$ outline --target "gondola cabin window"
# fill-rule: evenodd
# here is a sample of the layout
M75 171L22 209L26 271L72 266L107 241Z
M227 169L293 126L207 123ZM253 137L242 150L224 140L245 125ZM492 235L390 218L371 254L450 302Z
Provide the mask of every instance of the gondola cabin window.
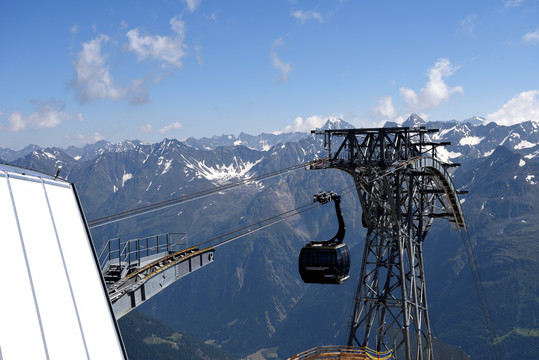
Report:
M346 244L342 243L340 244L323 245L319 244L308 244L303 247L300 253L299 264L299 271L303 281L307 283L334 284L338 284L348 279L348 275L350 263L349 250Z

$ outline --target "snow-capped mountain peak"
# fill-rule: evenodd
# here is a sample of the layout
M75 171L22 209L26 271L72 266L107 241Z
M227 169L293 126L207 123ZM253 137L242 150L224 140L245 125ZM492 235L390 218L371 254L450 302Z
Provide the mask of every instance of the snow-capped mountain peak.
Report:
M402 124L401 126L404 127L415 127L424 126L426 123L420 116L414 113L412 113Z
M486 124L485 121L486 119L483 117L478 116L474 116L470 118L463 121L461 122L465 123L469 123L473 125L481 125Z
M336 117L330 117L326 122L320 129L321 130L325 130L346 129L351 129L355 127L345 121Z

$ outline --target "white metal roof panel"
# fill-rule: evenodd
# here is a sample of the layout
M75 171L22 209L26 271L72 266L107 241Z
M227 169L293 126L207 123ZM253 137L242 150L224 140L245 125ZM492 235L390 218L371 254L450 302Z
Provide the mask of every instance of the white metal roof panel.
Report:
M3 281L0 299L0 359L5 360L26 358L30 359L125 359L126 355L103 281L79 202L73 185L68 182L38 173L0 164L0 271Z

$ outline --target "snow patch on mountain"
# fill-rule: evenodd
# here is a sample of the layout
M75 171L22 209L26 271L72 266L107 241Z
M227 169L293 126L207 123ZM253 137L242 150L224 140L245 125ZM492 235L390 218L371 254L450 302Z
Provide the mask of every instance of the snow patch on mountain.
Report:
M463 153L449 151L442 147L440 147L436 150L438 150L437 155L438 160L439 160L446 163L451 163L450 159L457 158L463 155L461 154Z
M488 157L494 153L495 149L491 149L493 150L488 151L483 154L483 157Z
M466 123L470 123L473 125L483 125L485 122L485 118L483 117L478 116L474 116L471 118L467 119L462 122Z
M160 175L163 175L169 171L171 167L173 160L171 159L166 160L163 156L160 156L158 159L157 164L158 166L163 168Z
M125 170L122 178L122 187L124 187L125 183L129 180L133 178L133 175L129 173L126 173Z
M514 149L518 150L523 149L531 148L537 145L525 140L523 140L518 144L514 146Z
M443 129L436 133L432 136L433 140L439 141L440 140L444 139L447 134L453 131L455 131L456 127L457 126L454 126L448 129Z
M539 154L539 150L537 150L529 154L524 156L524 157L528 159L532 159L538 156Z
M528 175L527 177L526 175L526 180L529 184L534 185L538 183L535 180L535 175Z
M51 159L55 160L56 158L57 157L53 154L49 152L45 151L43 151L42 154L44 155L50 159Z
M259 140L260 147L262 151L267 151L272 148L271 147L268 143L267 140L261 140L260 142Z
M504 145L504 144L511 136L513 132L512 130L500 143L499 145Z
M477 145L483 140L485 139L484 137L472 136L468 136L460 139L459 144L463 146L468 145L470 146Z
M143 164L145 164L149 158L150 156L150 154L147 154L145 158L142 163Z
M239 162L235 156L234 158L234 162L228 165L217 165L214 167L206 165L205 160L200 161L196 161L196 163L192 163L186 160L186 166L194 170L198 176L203 177L210 181L215 182L220 184L225 183L235 178L242 178L248 175L251 169L262 160L259 160L255 162Z

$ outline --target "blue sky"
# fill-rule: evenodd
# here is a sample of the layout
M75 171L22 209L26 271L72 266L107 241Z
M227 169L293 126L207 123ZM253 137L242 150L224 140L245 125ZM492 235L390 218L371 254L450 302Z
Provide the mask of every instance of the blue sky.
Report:
M307 131L322 124L329 116L337 116L359 127L380 126L386 120L400 121L414 111L429 120L463 120L477 115L504 125L539 119L539 0L446 1L272 0L263 1L167 0L143 1L20 1L4 0L0 7L0 145L18 150L31 143L43 146L79 146L102 139L114 142L129 139L157 142L166 137L179 139L245 132L251 134L298 130Z

